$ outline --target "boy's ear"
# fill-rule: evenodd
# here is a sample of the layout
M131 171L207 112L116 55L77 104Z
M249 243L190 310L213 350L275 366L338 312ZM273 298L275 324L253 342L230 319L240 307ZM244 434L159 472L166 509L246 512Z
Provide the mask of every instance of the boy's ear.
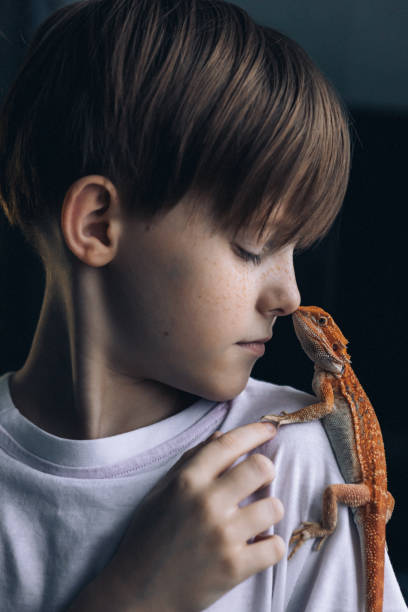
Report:
M120 214L120 204L117 190L110 180L100 175L89 175L79 179L71 185L65 196L61 212L61 230L68 248L82 261L91 266L98 267L108 264L114 257L117 250L121 227Z

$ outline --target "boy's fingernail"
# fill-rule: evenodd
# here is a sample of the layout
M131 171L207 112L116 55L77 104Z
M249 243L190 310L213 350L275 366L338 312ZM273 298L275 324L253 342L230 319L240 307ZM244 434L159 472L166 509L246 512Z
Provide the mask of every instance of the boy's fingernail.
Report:
M275 425L271 422L266 421L262 421L260 422L269 429L272 433L276 433L277 430Z

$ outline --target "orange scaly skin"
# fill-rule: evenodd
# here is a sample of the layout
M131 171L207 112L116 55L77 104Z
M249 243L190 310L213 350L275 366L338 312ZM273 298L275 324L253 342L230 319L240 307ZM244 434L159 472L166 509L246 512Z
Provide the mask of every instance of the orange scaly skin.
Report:
M299 308L292 316L295 330L302 347L315 364L315 371L313 379L313 389L319 401L290 414L268 415L261 418L280 425L321 419L331 443L339 466L346 484L334 484L327 487L323 495L322 523L304 522L293 533L290 542L295 544L289 559L308 538L321 538L316 548L319 549L325 540L335 529L337 522L337 503L341 502L354 509L356 522L363 530L366 579L366 612L383 612L385 541L385 527L394 509L394 499L387 489L386 461L381 430L372 405L352 369L346 347L348 342L329 314L317 306Z

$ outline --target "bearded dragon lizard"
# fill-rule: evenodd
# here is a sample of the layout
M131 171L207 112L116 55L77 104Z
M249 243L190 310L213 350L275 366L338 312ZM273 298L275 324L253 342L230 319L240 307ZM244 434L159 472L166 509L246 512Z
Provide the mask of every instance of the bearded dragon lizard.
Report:
M321 419L333 449L345 483L329 485L324 491L321 523L305 521L293 532L290 543L295 545L289 559L308 538L321 538L315 547L318 551L329 535L334 532L337 522L337 506L338 501L352 508L355 515L355 519L362 532L366 581L366 602L367 612L383 612L383 602L385 546L385 526L391 516L394 506L394 499L387 489L386 461L381 431L374 409L350 365L351 361L346 348L348 342L330 315L318 306L300 307L292 316L295 331L303 350L314 363L313 390L319 401L290 414L266 415L260 419L270 421L278 426Z

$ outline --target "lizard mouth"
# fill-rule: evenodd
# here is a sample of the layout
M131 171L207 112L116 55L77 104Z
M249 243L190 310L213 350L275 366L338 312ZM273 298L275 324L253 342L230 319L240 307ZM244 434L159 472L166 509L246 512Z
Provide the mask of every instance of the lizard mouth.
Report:
M308 356L316 365L324 370L338 374L343 372L344 368L344 363L334 352L324 333L318 328L312 326L300 311L296 311L292 316L295 333L304 351Z

